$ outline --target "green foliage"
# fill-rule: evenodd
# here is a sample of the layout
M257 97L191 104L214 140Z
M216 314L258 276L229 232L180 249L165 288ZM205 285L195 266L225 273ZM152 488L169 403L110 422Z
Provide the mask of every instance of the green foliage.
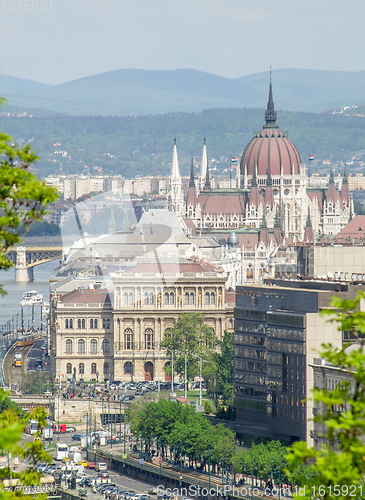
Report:
M217 343L216 337L211 328L204 323L204 316L200 313L182 313L173 328L166 332L161 346L168 349L174 353L174 369L181 377L185 377L185 352L187 355L187 374L189 380L199 373L199 358L194 355L206 358L215 347ZM167 355L171 355L170 351ZM167 369L172 369L168 366Z
M38 462L50 462L50 457L45 451L41 440L37 440L25 443L23 445L19 444L23 433L29 418L37 420L41 430L46 424L46 415L43 407L31 411L26 418L23 412L10 400L6 392L0 387L0 406L2 410L0 413L0 452L2 456L10 454L18 457L22 460L27 460L29 464L27 468L19 472L12 471L7 467L0 469L0 500L24 500L29 496L23 495L21 491L13 492L3 492L2 480L8 478L18 478L22 485L32 485L40 483L40 475L36 472L35 467Z
M268 441L266 444L262 443L256 444L252 443L250 449L245 450L235 455L233 461L237 472L245 472L248 474L252 474L260 480L267 481L271 476L275 481L277 485L279 482L286 483L289 481L287 470L289 466L287 458L288 448L279 441ZM304 480L312 475L309 467L305 465L300 465L293 468L290 481L292 485L302 485Z
M207 388L208 394L212 395L217 401L220 397L225 405L231 403L234 395L233 379L234 373L234 353L233 348L234 336L233 332L225 331L221 342L219 340L220 352L210 353L208 366L206 364L203 371L203 375Z
M260 130L264 122L264 110L256 108L235 109L210 109L197 113L171 113L160 115L113 117L68 116L60 115L36 117L24 116L20 117L0 115L0 127L9 131L20 144L34 137L38 152L42 158L35 166L40 176L74 173L94 173L94 166L102 167L104 174L114 173L129 177L133 175L168 175L170 171L173 139L176 135L178 142L180 170L183 175L189 175L191 151L201 151L203 138L207 136L207 145L210 158L228 157L230 153L238 157L255 131ZM331 152L335 160L342 159L345 152L350 154L365 150L365 120L326 113L304 113L279 111L278 116L278 123L282 131L288 131L290 137L305 162L309 151L318 159L328 158ZM60 149L67 150L68 158L54 155L54 142L61 143ZM229 164L220 161L221 171ZM328 172L329 166L321 169Z
M180 451L192 460L203 457L207 460L208 450L211 450L211 463L218 463L222 456L227 457L230 461L234 451L234 433L230 430L221 425L213 426L207 418L189 406L163 399L158 402L151 402L146 405L133 404L127 418L131 424L131 430L138 436L142 434L148 452L153 442L160 444L163 451L168 447L179 455Z
M24 394L38 394L40 389L40 393L43 394L47 391L53 392L54 386L54 380L51 374L42 371L41 373L37 372L29 372L25 374L23 383L22 388Z
M213 413L214 409L210 403L209 401L205 401L204 405L204 409L205 413L209 414L212 413Z
M38 221L46 212L46 205L57 198L55 190L39 180L32 171L30 167L38 158L28 144L21 148L6 134L0 131L0 269L8 269L12 264L6 257L5 253L10 246L15 245L20 241L19 233L28 228L33 221Z
M340 330L349 331L359 336L360 340L358 348L347 351L348 344L341 349L328 345L323 345L322 357L332 365L343 372L345 380L332 390L315 388L313 392L313 399L324 408L315 418L315 421L324 425L326 442L317 450L313 447L309 448L305 442L298 442L293 445L287 458L291 469L297 465L308 464L312 471L312 477L306 481L306 487L303 498L310 498L314 486L316 492L322 486L320 495L322 499L332 498L336 487L336 497L340 499L348 498L350 485L356 492L356 496L360 496L360 491L365 473L365 445L364 441L365 427L365 354L363 348L363 335L365 331L365 313L359 309L359 304L365 297L364 292L360 292L355 300L332 298L331 309L326 310L322 313L332 317L331 321L338 322Z

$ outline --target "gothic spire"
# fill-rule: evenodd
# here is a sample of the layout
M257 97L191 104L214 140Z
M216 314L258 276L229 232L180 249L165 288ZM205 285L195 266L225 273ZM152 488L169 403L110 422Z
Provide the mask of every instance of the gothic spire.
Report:
M272 88L271 71L271 67L270 70L270 79L269 92L269 96L267 105L267 109L265 115L266 125L265 123L264 128L278 128L277 123L276 125L277 114L275 110L274 105Z
M310 214L310 209L308 205L308 212L306 222L306 228L312 228L312 224Z
M204 141L202 154L201 169L201 174L200 172L201 178L201 183L202 187L205 187L204 184L206 180L208 167L208 160L206 146L206 140L204 136Z
M254 162L254 166L253 173L251 181L251 187L257 187L257 176L256 178L257 170L257 165L255 161Z
M113 205L112 204L111 211L108 227L108 233L111 234L116 234L116 226L113 209Z
M274 223L274 228L282 229L281 228L281 223L279 213L278 204L276 207L276 211Z
M206 190L211 188L210 178L209 173L209 167L208 156L207 159L207 165L205 181L204 185L204 189Z
M346 161L345 159L344 163L344 167L343 176L342 184L348 184L347 168Z
M171 173L171 179L178 179L180 178L179 167L177 150L176 141L176 137L174 140L173 155L173 157Z
M331 156L331 161L330 172L329 181L329 185L333 185L334 183L333 167L332 160L332 154Z
M195 187L195 181L194 170L193 157L192 155L191 162L191 167L190 176L189 187Z

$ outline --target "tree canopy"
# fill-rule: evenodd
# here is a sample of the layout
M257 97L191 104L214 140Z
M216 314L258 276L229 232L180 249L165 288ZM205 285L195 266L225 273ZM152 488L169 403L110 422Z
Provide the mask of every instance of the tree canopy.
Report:
M364 342L365 326L365 314L359 306L365 297L365 293L361 291L355 300L333 298L331 305L332 309L327 309L322 313L331 316L331 321L338 322L340 330L350 332L358 337L358 346L351 350L347 350L349 344L345 344L341 349L328 344L323 346L322 357L337 370L342 372L346 375L335 389L315 388L313 392L313 398L324 410L314 417L314 421L325 425L324 442L319 449L308 447L307 443L301 442L294 443L288 456L289 466L308 464L312 472L312 477L305 482L306 488L301 491L301 497L306 498L313 496L325 499L336 497L340 499L344 499L350 496L359 498L364 496L365 454L365 362Z
M8 269L12 264L6 257L5 253L9 247L18 243L21 239L19 233L30 226L33 221L39 221L46 212L47 204L57 199L56 191L41 181L37 177L31 170L31 166L38 158L28 144L21 148L6 134L0 131L0 269Z
M160 346L169 350L168 355L174 354L174 370L183 378L185 373L185 353L187 356L187 375L189 380L199 373L198 367L199 363L198 357L207 358L210 352L215 349L218 340L210 327L204 323L204 316L200 313L184 313L180 315L174 327L165 332L164 339ZM166 368L171 370L171 367Z

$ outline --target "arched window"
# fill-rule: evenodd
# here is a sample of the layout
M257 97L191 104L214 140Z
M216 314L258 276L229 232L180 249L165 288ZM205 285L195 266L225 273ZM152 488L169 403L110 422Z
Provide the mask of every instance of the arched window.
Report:
M73 352L73 348L72 341L73 340L69 339L67 340L66 341L66 352L67 354L71 354Z
M153 349L153 330L149 328L148 327L145 331L145 348L146 350Z
M81 329L81 324L82 326L81 319L78 319L77 322L77 328L80 329Z
M109 373L109 363L104 363L104 375L108 375Z
M166 291L164 295L165 299L165 305L168 305L169 303L169 293L167 292Z
M246 273L247 279L253 279L253 269L252 264L249 264L247 268Z
M185 304L188 305L189 303L189 294L187 291L185 294Z
M72 365L71 363L67 363L66 368L66 373L68 374L72 374Z
M124 331L124 349L128 349L128 350L133 348L133 331L129 328Z
M78 342L78 353L85 353L85 341L82 339L81 338Z
M215 292L212 292L210 298L211 298L210 303L213 305L215 305L216 301L216 297Z
M190 304L194 304L195 302L195 295L192 291L190 294Z
M209 292L206 292L205 295L205 301L206 305L210 304L210 296Z
M133 363L131 362L126 362L124 365L124 373L127 374L133 375Z
M79 374L84 374L84 363L80 363L79 366Z
M154 294L151 292L150 291L149 297L149 301L150 305L153 305L154 303Z
M94 327L94 320L92 319L90 319L90 329L93 329Z
M134 301L134 296L132 292L130 292L129 295L129 305L133 305Z
M124 293L124 305L127 306L128 304L128 293Z
M260 271L259 272L260 276L263 276L265 274L266 270L265 265L262 263L260 267Z
M81 322L82 326L82 329L85 329L86 327L86 319L82 319L82 324Z
M109 341L108 339L104 339L103 342L102 346L104 354L105 353L109 353Z
M96 354L97 352L97 341L96 339L92 339L90 343L90 351L92 354Z
M174 305L175 303L175 296L173 292L170 292L170 304Z
M91 374L96 374L97 368L97 367L96 363L92 363L91 366Z
M65 329L68 329L69 327L69 319L65 319Z
M144 293L144 304L147 305L148 305L148 293L146 293L148 292Z

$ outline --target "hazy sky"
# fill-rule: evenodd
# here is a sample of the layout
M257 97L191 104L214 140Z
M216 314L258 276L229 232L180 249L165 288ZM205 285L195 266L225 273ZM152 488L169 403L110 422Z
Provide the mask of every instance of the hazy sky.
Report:
M294 68L359 71L364 69L363 56L365 45L365 0L360 0L225 0L0 0L0 72L6 74L52 84L60 83L90 75L123 68L161 69L191 68L231 78L268 70L271 64L273 69Z

